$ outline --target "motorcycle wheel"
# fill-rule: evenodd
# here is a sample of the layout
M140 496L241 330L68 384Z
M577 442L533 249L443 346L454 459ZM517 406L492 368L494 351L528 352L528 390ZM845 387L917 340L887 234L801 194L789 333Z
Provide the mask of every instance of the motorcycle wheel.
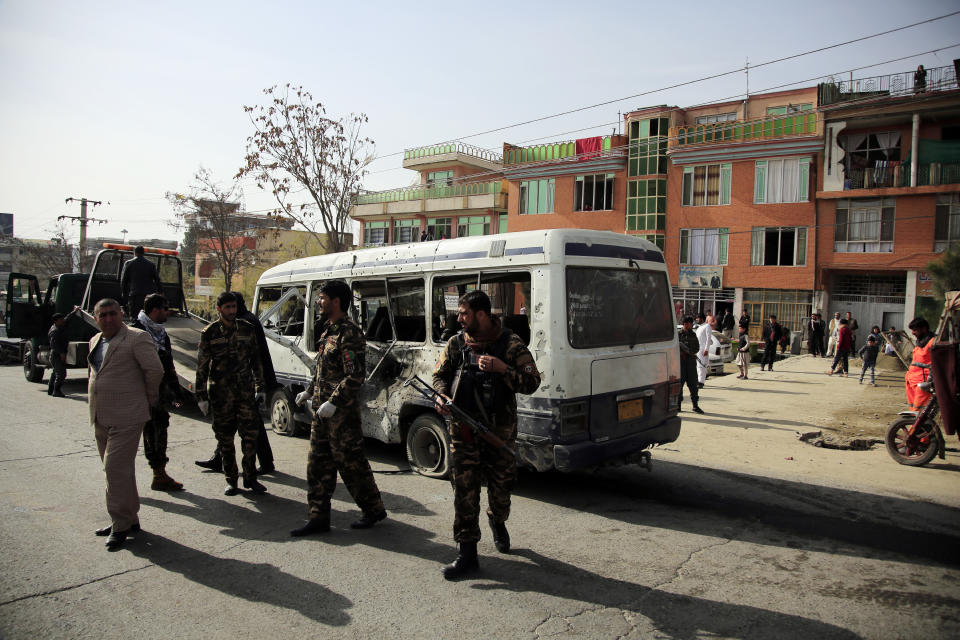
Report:
M911 437L908 433L916 419L906 417L898 420L891 424L887 431L885 440L888 453L897 463L908 466L922 466L931 461L937 454L939 447L939 437L936 425L927 420L922 423Z

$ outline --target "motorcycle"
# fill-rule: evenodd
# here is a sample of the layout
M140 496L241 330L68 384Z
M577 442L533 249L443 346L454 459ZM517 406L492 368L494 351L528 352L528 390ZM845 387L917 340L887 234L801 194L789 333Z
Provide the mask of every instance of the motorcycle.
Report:
M945 440L939 422L940 410L932 378L917 385L922 389L932 394L931 398L917 415L909 411L901 412L901 417L889 426L885 438L886 447L889 454L896 462L909 466L921 466L930 462L934 457L945 458ZM913 365L925 369L930 369L931 365L915 363Z

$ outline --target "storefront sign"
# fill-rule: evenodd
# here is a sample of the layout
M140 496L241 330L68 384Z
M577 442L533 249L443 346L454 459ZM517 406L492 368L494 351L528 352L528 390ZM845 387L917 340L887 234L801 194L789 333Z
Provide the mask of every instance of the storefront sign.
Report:
M680 266L678 287L683 288L696 288L719 289L722 287L722 267L714 266Z
M929 273L925 271L917 271L917 278L916 295L919 297L933 297L934 295L933 280Z

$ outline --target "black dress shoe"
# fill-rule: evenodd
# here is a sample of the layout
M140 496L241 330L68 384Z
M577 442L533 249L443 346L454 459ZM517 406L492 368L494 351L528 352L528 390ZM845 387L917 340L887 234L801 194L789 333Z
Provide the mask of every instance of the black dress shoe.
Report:
M387 514L385 510L380 512L371 514L364 512L360 519L351 523L350 527L353 529L368 529L373 527L378 522L386 518Z
M248 489L254 493L267 493L267 487L262 484L255 478L248 479L244 477L243 482L244 488Z
M239 492L236 479L227 479L227 486L224 490L224 495L229 496L233 496L238 494Z
M704 412L698 405L694 405L693 410L696 413L700 414L704 414Z
M95 530L95 536L109 536L112 530L112 526L108 525L108 526ZM141 531L141 526L138 522L130 527L128 531L137 532Z
M329 532L330 528L330 517L327 515L314 517L307 521L307 523L301 527L290 531L290 535L294 537L300 537L316 533L322 533Z
M123 546L128 534L128 531L121 531L119 532L111 532L105 543L106 548L110 551L116 550Z
M222 472L222 460L219 455L215 455L207 460L199 460L195 461L195 465L216 472Z
M272 473L276 471L275 465L271 463L272 464L262 465L256 469L258 475L268 474Z

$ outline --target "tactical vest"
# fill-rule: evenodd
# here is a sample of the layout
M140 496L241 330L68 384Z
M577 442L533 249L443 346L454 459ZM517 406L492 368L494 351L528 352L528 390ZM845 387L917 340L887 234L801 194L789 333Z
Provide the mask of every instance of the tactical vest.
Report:
M494 416L506 406L512 391L507 385L503 374L481 371L472 356L491 355L506 363L506 354L512 332L503 328L500 337L483 352L475 352L467 344L462 331L456 335L459 362L455 363L457 368L452 387L452 397L456 405L468 413L481 419L489 425L495 424Z

